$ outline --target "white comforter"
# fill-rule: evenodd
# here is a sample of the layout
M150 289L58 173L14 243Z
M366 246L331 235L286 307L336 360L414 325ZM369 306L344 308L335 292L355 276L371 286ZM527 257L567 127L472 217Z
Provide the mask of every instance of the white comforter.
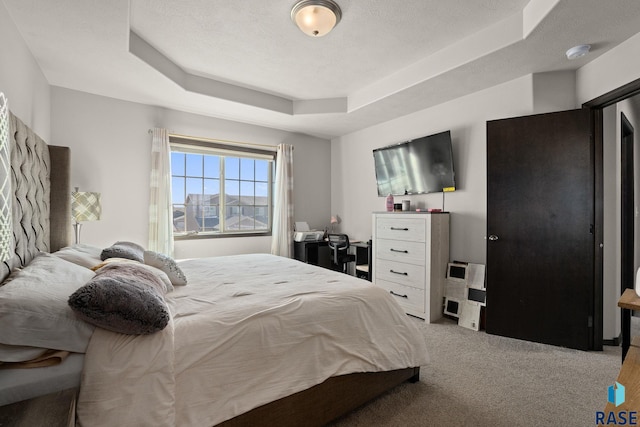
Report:
M348 373L382 371L423 365L429 361L423 335L385 291L361 279L280 257L259 254L187 260L180 264L190 283L165 296L173 315L169 325L161 332L148 336L126 336L97 328L88 346L77 411L79 424L86 427L111 426L211 426L261 405L321 383L329 377Z

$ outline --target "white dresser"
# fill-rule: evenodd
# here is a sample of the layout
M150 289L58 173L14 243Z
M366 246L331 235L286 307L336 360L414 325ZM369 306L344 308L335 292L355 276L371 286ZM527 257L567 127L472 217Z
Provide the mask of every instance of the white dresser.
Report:
M374 258L372 279L373 283L389 291L396 299L408 314L422 318L429 322L442 318L446 267L449 260L449 213L385 212L373 214L372 229Z

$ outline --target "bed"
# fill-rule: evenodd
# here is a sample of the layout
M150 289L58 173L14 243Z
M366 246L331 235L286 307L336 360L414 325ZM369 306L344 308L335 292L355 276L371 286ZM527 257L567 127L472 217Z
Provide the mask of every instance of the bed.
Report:
M384 291L363 280L282 257L264 254L186 260L174 263L189 281L185 287L178 283L161 296L168 313L165 326L152 334L125 334L85 323L68 306L51 316L67 316L51 323L68 326L72 332L57 330L40 331L40 340L25 345L68 352L60 364L29 369L0 369L0 425L111 425L152 426L323 425L402 382L419 379L419 366L428 362L426 345L417 327ZM0 327L7 316L7 296L30 271L43 283L64 282L63 296L95 279L93 269L102 261L99 251L109 249L70 245L69 149L48 146L14 117L12 164L16 197L14 204L15 256L3 264L2 276L9 279L0 289ZM15 345L28 334L16 332L16 328L0 328L0 345Z

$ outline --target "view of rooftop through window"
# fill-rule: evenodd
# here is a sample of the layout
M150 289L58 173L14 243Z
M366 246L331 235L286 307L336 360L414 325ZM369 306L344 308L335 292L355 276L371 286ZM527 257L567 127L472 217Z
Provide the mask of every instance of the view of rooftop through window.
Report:
M268 232L271 228L270 213L273 176L273 161L258 158L238 157L172 151L171 156L173 217L174 233L179 234L209 233Z

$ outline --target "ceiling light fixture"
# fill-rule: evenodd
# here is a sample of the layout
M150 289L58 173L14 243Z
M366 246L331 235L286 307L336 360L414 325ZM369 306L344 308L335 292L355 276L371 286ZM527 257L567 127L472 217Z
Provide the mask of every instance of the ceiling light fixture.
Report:
M569 60L571 60L579 58L584 56L589 53L591 46L587 44L583 45L581 45L575 46L566 51L566 55Z
M301 0L294 5L291 11L291 20L306 34L313 37L320 37L325 35L331 31L340 21L342 12L338 4L331 0Z

